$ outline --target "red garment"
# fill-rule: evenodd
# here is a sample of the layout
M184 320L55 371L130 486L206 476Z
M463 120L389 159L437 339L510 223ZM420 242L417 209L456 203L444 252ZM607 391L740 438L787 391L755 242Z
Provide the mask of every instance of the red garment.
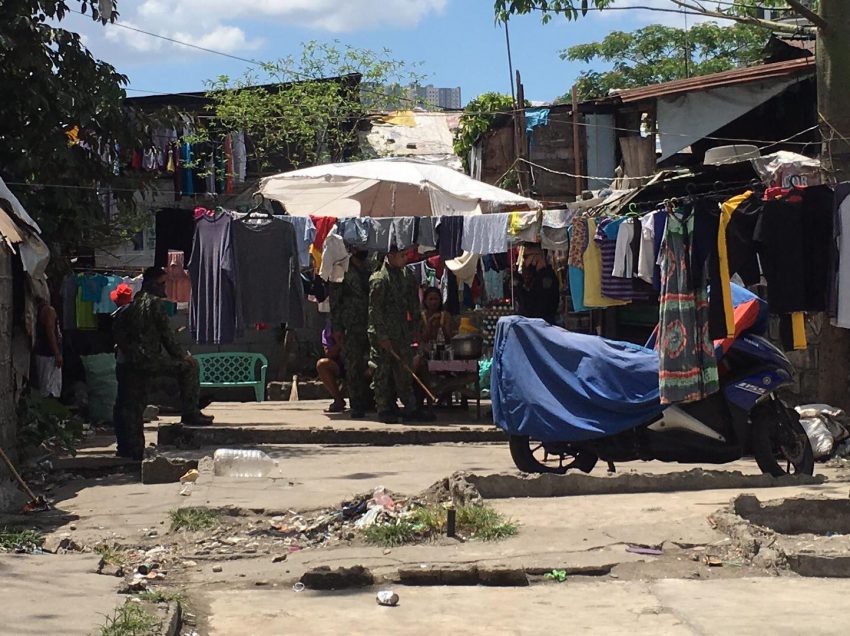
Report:
M169 251L168 258L168 264L166 268L166 292L167 298L176 302L189 302L191 294L191 282L184 266L184 252L180 251Z
M426 261L428 265L435 270L437 279L441 279L443 275L445 268L443 258L439 255L430 256Z
M134 170L141 170L142 166L142 154L140 150L134 149L132 154L131 161L131 168Z
M335 225L338 219L335 217L322 217L311 215L310 217L314 224L316 229L316 234L313 242L313 246L317 252L321 252L326 238Z

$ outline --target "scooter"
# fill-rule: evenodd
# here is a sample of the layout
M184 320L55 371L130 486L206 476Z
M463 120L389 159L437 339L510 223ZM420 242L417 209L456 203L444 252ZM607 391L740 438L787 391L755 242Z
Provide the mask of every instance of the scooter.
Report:
M718 346L719 391L699 401L663 406L657 394L657 353L651 349L568 332L535 319L508 317L498 323L490 388L495 423L510 434L510 452L516 467L526 473L565 473L573 468L589 473L600 458L607 463L609 471L615 471L615 462L649 460L684 463L724 464L752 454L763 473L779 476L786 474L813 474L814 466L813 450L795 409L778 396L779 390L793 383L793 366L783 353L748 324L730 341ZM541 372L543 390L535 390L534 368ZM540 371L541 362L549 371Z

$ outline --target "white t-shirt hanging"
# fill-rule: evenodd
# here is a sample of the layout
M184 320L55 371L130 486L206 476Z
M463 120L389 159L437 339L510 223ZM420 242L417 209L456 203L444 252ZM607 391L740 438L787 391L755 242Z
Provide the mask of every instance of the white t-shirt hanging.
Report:
M650 284L653 282L655 265L657 258L655 252L655 230L654 226L655 220L654 215L660 212L651 212L640 218L641 226L641 230L640 250L638 262L638 277Z

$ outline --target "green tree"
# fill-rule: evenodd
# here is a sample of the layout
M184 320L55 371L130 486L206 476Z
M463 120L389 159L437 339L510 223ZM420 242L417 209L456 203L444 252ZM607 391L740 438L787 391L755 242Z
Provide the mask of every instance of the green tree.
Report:
M500 117L504 117L513 111L513 100L511 96L493 92L483 94L468 102L459 120L458 130L455 137L453 147L455 152L461 159L464 169L468 171L469 167L469 153L475 141L483 134L487 132L493 127Z
M303 43L301 54L262 64L258 70L250 70L237 80L224 75L208 83L209 111L214 115L214 124L199 134L209 137L219 130L243 130L251 141L251 157L261 169L307 166L320 163L342 161L358 157L359 130L372 112L407 107L409 103L402 87L418 82L422 78L415 71L416 66L393 59L389 50L375 51L332 43L311 42Z
M50 0L1 0L0 5L0 117L0 173L42 229L55 263L93 248L117 244L135 232L141 223L133 205L133 193L146 184L141 178L121 176L116 170L119 148L143 147L149 139L148 132L152 121L125 104L127 78L112 66L94 58L85 46L80 35L58 26L71 10L80 11L103 23L117 18L116 4L111 0L101 0L97 5L79 0L69 2ZM110 187L120 203L118 214L108 218L97 194ZM100 14L101 6L109 15Z
M614 31L598 42L571 46L560 53L562 59L587 63L602 61L612 65L609 71L583 71L577 81L580 99L603 97L614 89L626 89L723 71L759 61L770 34L769 30L759 26L740 24L721 26L715 22L697 23L688 30L655 24L630 32Z

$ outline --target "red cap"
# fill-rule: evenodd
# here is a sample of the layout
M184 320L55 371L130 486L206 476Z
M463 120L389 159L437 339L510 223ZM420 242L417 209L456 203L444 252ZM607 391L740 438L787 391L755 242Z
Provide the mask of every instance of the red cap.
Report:
M123 283L110 293L110 300L120 307L131 302L133 294L132 288L128 285Z

